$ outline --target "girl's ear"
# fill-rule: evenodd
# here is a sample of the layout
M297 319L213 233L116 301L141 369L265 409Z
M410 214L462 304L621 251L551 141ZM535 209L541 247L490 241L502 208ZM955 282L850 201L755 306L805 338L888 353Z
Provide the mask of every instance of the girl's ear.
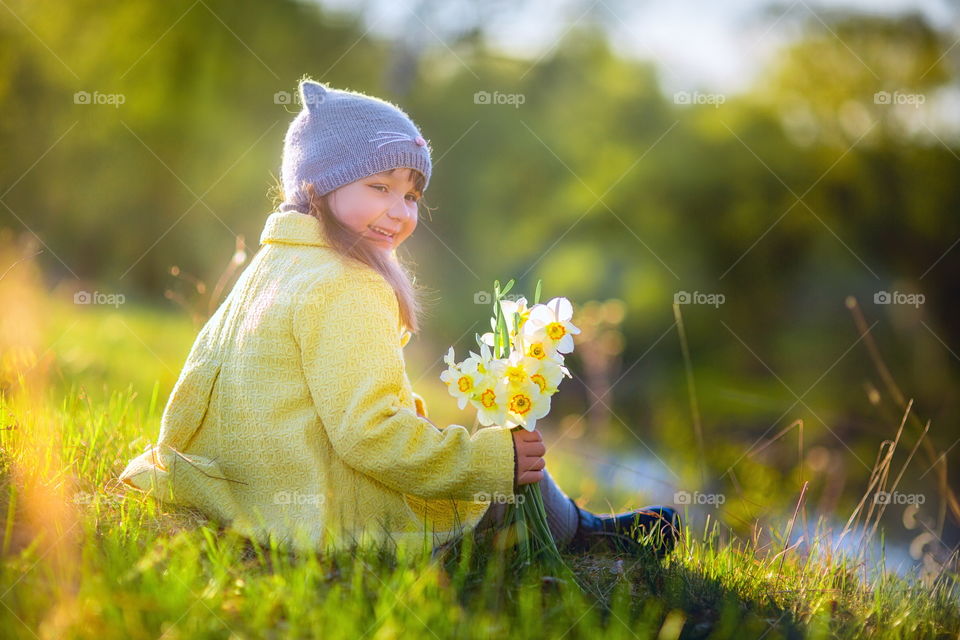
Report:
M301 104L312 113L316 113L320 104L325 100L327 89L321 84L311 80L305 80L300 83Z

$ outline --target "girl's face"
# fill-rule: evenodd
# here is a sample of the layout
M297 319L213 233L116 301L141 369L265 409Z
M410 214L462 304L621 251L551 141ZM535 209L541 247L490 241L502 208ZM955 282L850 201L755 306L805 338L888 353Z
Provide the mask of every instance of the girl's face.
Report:
M415 191L414 170L403 168L372 175L353 182L331 192L329 200L330 208L338 220L359 234L372 245L387 251L396 249L415 229L418 221L418 201L422 194ZM391 235L384 235L381 231Z

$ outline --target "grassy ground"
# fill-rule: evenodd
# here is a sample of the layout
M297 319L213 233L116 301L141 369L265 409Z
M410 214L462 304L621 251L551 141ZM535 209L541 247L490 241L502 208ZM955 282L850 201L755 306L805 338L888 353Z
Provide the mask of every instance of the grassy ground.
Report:
M909 583L888 574L868 574L862 561L840 559L815 542L784 550L783 538L764 543L732 540L718 524L687 532L679 548L663 561L605 554L567 558L585 588L531 570L514 574L498 551L470 538L433 557L403 557L369 548L332 556L293 557L279 549L257 549L194 512L160 505L118 487L116 475L157 433L163 402L194 335L190 322L140 308L80 309L67 305L45 315L43 335L5 363L6 394L2 401L0 512L4 517L0 579L0 638L265 638L282 637L367 638L416 637L687 638L957 638L960 628L956 575L945 573L929 584Z

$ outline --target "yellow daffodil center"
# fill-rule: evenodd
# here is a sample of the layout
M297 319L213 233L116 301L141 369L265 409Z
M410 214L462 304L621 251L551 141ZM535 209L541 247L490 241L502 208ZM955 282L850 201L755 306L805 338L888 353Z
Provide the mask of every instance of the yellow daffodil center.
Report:
M541 392L545 393L547 388L547 383L545 377L541 374L538 373L531 376L531 378L540 388Z
M491 389L487 389L481 393L480 397L480 401L483 406L488 409L495 406L496 400L495 392Z
M545 329L548 336L553 340L557 341L564 337L566 333L564 324L557 322L546 325Z
M510 400L509 407L511 411L518 415L524 415L529 412L532 407L532 403L530 399L527 395L520 393L512 396Z
M518 366L512 366L507 369L506 375L509 379L510 384L514 384L515 385L520 384L526 379L526 373L522 367Z
M542 343L535 343L530 346L527 355L538 359L542 359L546 357L546 352L543 347Z
M473 389L473 381L471 377L467 376L461 376L458 380L458 385L459 391L464 393L468 392Z

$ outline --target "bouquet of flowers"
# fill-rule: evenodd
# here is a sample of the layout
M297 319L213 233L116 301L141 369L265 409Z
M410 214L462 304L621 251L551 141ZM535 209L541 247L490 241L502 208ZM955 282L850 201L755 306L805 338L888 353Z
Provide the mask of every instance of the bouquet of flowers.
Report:
M466 359L456 363L454 348L450 348L444 360L448 367L440 376L461 410L469 403L476 409L478 422L483 426L500 425L534 430L538 420L546 416L550 409L551 399L563 377L572 377L564 365L564 356L574 349L572 336L581 332L572 322L572 305L566 298L556 297L544 304L539 304L541 281L537 283L533 307L528 307L525 297L505 298L515 282L511 279L502 290L498 280L494 285L492 331L476 337L480 353L470 352ZM524 565L539 559L565 566L548 527L539 483L522 485L518 496L510 496L505 522L517 532L521 561Z

